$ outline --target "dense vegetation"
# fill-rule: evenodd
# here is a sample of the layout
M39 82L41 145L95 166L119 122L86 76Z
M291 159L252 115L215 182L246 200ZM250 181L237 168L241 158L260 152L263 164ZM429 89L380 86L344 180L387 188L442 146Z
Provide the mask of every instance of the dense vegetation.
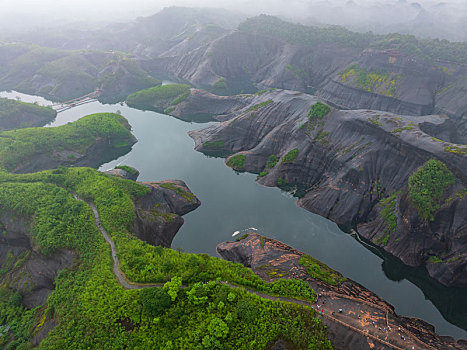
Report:
M273 37L294 44L299 44L309 46L314 46L325 43L335 44L342 47L356 48L362 50L369 47L386 50L395 48L407 55L433 61L438 60L445 60L463 64L467 64L467 43L463 42L450 42L446 40L432 39L420 39L412 35L397 34L377 35L370 32L366 33L359 33L350 31L340 26L331 25L319 27L317 26L306 26L283 21L276 17L262 15L257 17L251 18L240 24L239 30Z
M61 169L22 175L0 172L0 210L12 210L27 217L35 217L30 237L43 254L50 254L63 247L74 249L79 255L79 262L74 268L61 272L56 280L56 290L50 295L46 306L29 311L20 306L21 297L4 289L0 290L0 324L11 327L0 340L5 344L14 341L14 347L22 346L51 319L57 320L58 324L41 344L41 348L56 349L120 348L197 349L263 349L279 338L294 345L295 348L331 349L325 330L320 321L314 318L312 310L303 306L266 300L244 290L218 282L222 280L273 294L296 296L314 301L314 294L306 283L294 280L279 280L271 284L266 283L243 266L208 256L183 253L164 248L151 246L135 238L130 231L135 215L132 200L145 195L149 189L134 182L107 175L88 168ZM73 198L71 191L96 204L103 225L116 243L123 270L129 278L152 280L152 276L166 283L164 287L139 290L123 290L117 283L112 272L112 262L108 247L97 229L89 206ZM184 289L178 289L183 282L190 285Z
M0 98L0 130L8 130L29 127L42 126L53 120L56 115L56 111L49 107L45 107L30 103L26 103L19 101L4 98Z
M158 86L139 91L128 96L126 102L131 107L144 110L152 110L157 112L161 112L182 102L188 98L190 94L190 86L181 84L169 84L167 85Z
M19 166L23 166L38 156L60 157L59 152L73 152L84 155L89 147L93 145L98 138L106 140L108 144L116 148L129 146L129 142L133 142L133 137L129 130L129 126L125 118L116 114L104 113L90 115L80 119L78 121L57 127L49 128L30 128L0 132L0 167L13 172Z
M348 47L355 47L360 48L367 47L370 43L372 39L371 35L353 32L345 29L339 26L313 27L296 24L284 21L276 17L264 15L249 19L239 25L239 30L249 32L253 32L277 38L284 41L295 44L300 44L310 46L314 46L321 43L336 43Z
M440 208L440 201L446 189L455 183L455 177L445 164L437 160L431 159L421 167L417 169L409 179L409 196L418 212L421 217L426 220L433 220L434 218L433 214Z
M9 342L9 349L15 349L19 345L26 342L30 336L30 330L35 323L34 310L26 310L21 304L21 296L19 293L15 293L4 287L0 287L0 345L2 348ZM15 340L10 342L11 338L9 332L15 335ZM11 327L8 330L7 327Z

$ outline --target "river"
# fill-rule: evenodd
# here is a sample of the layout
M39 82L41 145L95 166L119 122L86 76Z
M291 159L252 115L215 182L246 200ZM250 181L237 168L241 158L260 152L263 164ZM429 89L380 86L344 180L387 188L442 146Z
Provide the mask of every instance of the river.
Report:
M208 157L194 150L194 142L187 136L188 131L205 127L210 124L187 123L163 114L139 111L120 104L104 105L97 101L62 112L49 126L62 125L88 114L99 112L120 112L127 118L138 141L128 154L101 166L100 170L108 170L119 164L133 166L140 171L139 181L154 181L168 179L182 179L202 202L201 207L184 216L185 222L174 240L172 247L191 252L216 255L215 247L220 242L230 240L234 231L253 227L266 236L279 240L320 260L379 295L394 306L398 314L420 318L434 325L438 334L467 339L467 290L447 288L428 278L424 270L405 267L398 259L386 256L362 243L343 231L333 222L296 206L296 199L279 189L260 186L255 181L256 175L244 173L239 174L224 165L223 159ZM0 96L12 98L18 96L25 102L51 103L40 97L26 95L15 92L2 92Z

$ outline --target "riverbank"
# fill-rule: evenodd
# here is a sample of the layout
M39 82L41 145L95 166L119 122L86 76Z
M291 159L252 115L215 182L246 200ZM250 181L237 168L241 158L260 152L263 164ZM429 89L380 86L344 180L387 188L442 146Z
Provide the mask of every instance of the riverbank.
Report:
M327 328L334 349L373 349L376 342L380 344L377 348L400 349L427 349L431 350L454 349L467 349L467 340L461 340L455 342L451 337L441 337L436 334L433 326L419 319L401 317L394 311L394 307L378 296L354 281L346 278L313 258L281 242L265 237L253 232L247 232L235 242L220 243L217 247L218 253L224 258L228 260L241 263L245 266L249 267L266 281L273 281L279 278L293 278L306 281L315 291L318 296L318 301L312 307L318 312Z

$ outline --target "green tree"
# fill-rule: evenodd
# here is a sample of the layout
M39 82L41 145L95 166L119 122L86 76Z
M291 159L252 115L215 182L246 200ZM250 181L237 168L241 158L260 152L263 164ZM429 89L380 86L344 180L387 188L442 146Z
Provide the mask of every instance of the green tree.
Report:
M142 307L142 312L147 316L153 318L161 315L166 309L170 307L172 300L171 298L165 289L157 288L146 288L141 290L139 294Z
M182 278L178 276L174 276L170 281L165 283L163 288L166 290L172 301L175 301L178 295L179 290L182 285Z
M216 317L211 320L209 325L208 326L208 330L211 335L217 338L226 338L229 332L229 328L226 323L219 318Z

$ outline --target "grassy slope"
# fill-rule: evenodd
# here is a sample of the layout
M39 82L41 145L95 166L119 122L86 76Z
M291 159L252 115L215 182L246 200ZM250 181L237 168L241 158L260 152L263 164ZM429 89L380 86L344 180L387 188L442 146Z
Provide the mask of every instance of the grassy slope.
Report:
M271 289L249 270L240 265L207 256L183 253L149 245L135 238L130 232L131 223L135 216L132 199L146 194L147 188L134 182L109 176L88 168L70 168L23 175L0 172L0 210L13 210L23 215L36 217L30 236L44 255L62 247L74 249L79 253L79 262L71 270L61 272L56 280L57 287L43 307L30 311L19 306L17 296L5 289L0 289L0 324L7 324L12 327L7 336L0 339L4 344L16 337L16 345L27 341L51 318L60 321L40 347L51 349L121 348L210 349L262 349L279 337L294 344L298 348L330 349L325 330L320 321L314 318L312 310L292 304L264 300L246 292L217 283L216 277L265 290ZM165 281L178 275L186 282L193 283L189 288L182 290L166 288L125 291L117 283L113 275L110 251L94 224L93 216L89 206L72 198L71 190L96 203L103 224L116 242L125 272L136 279L142 279L143 270L150 273L143 278L152 280L151 273ZM286 283L275 290L277 294L304 293L303 283ZM195 283L198 281L212 281L207 284Z
M30 103L26 103L14 100L4 98L0 98L0 129L7 130L35 126L42 126L53 120L57 113L52 108L40 106Z

